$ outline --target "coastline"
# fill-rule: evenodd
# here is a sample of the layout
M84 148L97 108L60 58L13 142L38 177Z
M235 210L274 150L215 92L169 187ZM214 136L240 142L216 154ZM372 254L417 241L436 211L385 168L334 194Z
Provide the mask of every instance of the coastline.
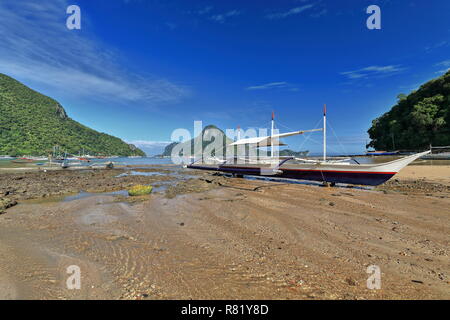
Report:
M450 166L409 166L380 188L324 188L317 185L246 179L235 179L166 166L142 169L128 168L107 170L1 173L0 191L20 203L0 215L0 285L6 298L111 299L271 299L448 299L449 272L448 259L449 238L448 212L444 209L450 207ZM66 290L64 286L66 264L79 264L87 282L81 291ZM150 196L132 199L121 193L112 193L137 183L163 187ZM366 289L366 267L372 264L379 265L382 272L382 290ZM5 190L5 186L13 186L15 191ZM139 171L148 176L131 174Z

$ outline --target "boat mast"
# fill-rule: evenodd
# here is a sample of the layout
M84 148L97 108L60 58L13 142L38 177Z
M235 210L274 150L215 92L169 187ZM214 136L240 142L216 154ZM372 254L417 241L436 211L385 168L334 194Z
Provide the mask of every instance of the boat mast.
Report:
M326 159L326 104L324 104L323 115L323 160L325 163Z
M273 143L274 127L274 113L272 110L271 130L271 157L274 157L274 147Z

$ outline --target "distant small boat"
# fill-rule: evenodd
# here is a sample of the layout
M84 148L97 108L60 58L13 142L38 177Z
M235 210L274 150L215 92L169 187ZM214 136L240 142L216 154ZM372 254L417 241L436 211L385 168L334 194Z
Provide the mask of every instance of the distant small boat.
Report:
M44 161L48 160L48 157L38 157L30 156L32 157L28 157L28 159L35 161Z
M399 151L369 151L365 153L367 154L365 155L372 156L386 156L399 155Z
M422 157L420 158L423 160L450 160L450 152L446 152L442 153L434 154L429 154Z
M13 160L10 162L17 163L32 163L33 161L32 159L26 158L18 158L20 159Z

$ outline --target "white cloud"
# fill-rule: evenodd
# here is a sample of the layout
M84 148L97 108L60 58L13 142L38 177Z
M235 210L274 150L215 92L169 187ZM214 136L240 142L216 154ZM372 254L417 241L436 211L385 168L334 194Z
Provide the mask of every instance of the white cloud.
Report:
M310 16L314 18L318 18L327 14L328 12L328 10L324 8L322 10L316 13L312 13Z
M206 6L201 9L196 12L200 15L203 15L209 13L213 8L213 6Z
M312 4L308 4L302 6L296 7L284 12L273 13L266 16L266 18L271 19L282 19L287 17L290 16L299 14L305 11L314 7L316 5Z
M341 72L341 74L352 80L358 79L362 79L391 76L400 72L405 69L397 65L388 65L386 66L371 66L352 71Z
M132 141L127 141L127 143L132 144L140 148L141 147L164 147L173 142L169 141L157 141L139 140L134 140Z
M444 69L434 72L437 74L443 74L448 72L449 70L450 72L450 68L446 68L448 69Z
M0 72L7 74L22 81L30 81L77 97L118 102L141 102L152 105L160 103L176 102L190 94L188 89L161 77L145 75L130 71L122 66L120 53L104 45L99 41L88 37L90 30L84 31L89 28L89 21L87 16L83 14L83 7L81 7L82 19L82 30L68 30L65 25L66 9L69 4L67 0L42 1L38 3L8 0L0 2Z
M246 88L246 90L263 90L279 88L285 88L289 86L290 85L286 82L271 82L273 83L268 83L260 85L251 86Z
M444 47L448 47L450 44L450 42L448 40L444 40L442 41L441 41L432 45L425 47L425 51L428 53L437 49L444 48Z
M448 60L447 60L437 63L436 66L446 67L450 67L450 59Z
M211 15L210 19L216 22L223 23L229 18L235 16L237 16L241 14L241 12L237 10L233 10L222 14Z

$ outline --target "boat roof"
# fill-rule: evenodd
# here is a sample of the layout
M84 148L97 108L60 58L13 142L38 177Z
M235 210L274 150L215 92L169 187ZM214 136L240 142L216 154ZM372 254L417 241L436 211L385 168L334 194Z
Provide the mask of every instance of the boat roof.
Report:
M314 129L310 130L304 130L296 131L280 134L260 137L256 137L241 139L228 145L233 146L251 144L257 145L258 147L279 146L287 145L282 142L278 139L285 137L303 134L309 132L321 131L324 129Z

